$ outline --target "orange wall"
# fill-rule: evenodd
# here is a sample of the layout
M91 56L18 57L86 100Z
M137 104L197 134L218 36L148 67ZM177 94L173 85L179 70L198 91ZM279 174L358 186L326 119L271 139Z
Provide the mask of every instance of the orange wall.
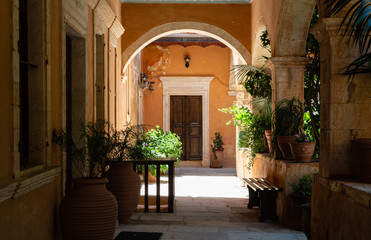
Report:
M166 23L187 21L190 22L198 22L210 24L225 30L242 43L250 53L251 48L250 25L251 25L250 21L251 17L250 12L251 4L122 4L122 23L125 29L125 32L122 39L122 50L124 50L145 33L153 28Z
M170 46L167 48L156 46L149 46L142 50L142 69L149 77L149 81L155 81L154 90L151 92L147 90L144 93L144 124L157 125L162 126L163 111L162 86L158 76L215 76L210 85L209 120L209 134L210 138L209 141L210 145L216 131L221 132L225 146L225 156L226 158L224 166L235 166L235 127L232 125L226 126L226 122L230 120L230 116L217 110L233 105L235 97L228 96L228 92L230 61L230 50L227 48L223 48L216 46L210 46L205 48L197 46L193 46L185 48L181 46ZM191 58L189 69L185 67L184 57L187 52Z

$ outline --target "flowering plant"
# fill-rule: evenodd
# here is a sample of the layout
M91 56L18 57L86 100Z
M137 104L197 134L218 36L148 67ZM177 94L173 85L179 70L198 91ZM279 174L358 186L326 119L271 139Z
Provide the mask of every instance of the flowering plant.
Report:
M215 139L213 141L213 145L210 145L212 149L213 152L215 153L217 150L224 151L224 146L223 148L224 142L223 144L222 135L221 137L220 132L215 132Z
M307 133L301 133L300 135L298 134L294 135L296 136L296 142L314 142L314 140L311 136L306 134Z

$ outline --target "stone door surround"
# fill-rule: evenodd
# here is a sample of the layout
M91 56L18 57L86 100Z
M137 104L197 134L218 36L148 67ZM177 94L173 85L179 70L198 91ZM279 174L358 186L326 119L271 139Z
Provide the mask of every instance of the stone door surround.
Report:
M210 165L209 142L209 96L210 82L215 78L212 76L163 76L159 78L161 79L163 86L163 127L165 131L170 131L170 96L175 95L185 95L202 96L202 155L203 153L202 162L202 166L207 167Z

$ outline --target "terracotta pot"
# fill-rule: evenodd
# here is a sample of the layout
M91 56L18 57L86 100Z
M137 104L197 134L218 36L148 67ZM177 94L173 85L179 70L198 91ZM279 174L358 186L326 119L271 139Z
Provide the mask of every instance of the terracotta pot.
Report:
M134 171L132 163L124 162L119 162L115 163L110 163L110 168L105 174L109 181L107 185L107 189L113 193L117 199L118 203L118 218L120 223L129 221L130 217L135 211L137 207L140 195L141 183L139 175Z
M311 204L303 204L302 207L302 223L301 221L303 231L305 234L308 240L310 240L310 231L311 213Z
M371 139L362 138L358 139L352 140L352 149L355 160L354 163L354 170L356 175L359 179L360 182L367 183L371 183Z
M148 172L148 181L154 183L156 182L156 176L155 176L150 172ZM142 173L143 179L144 181L145 178L145 172Z
M295 141L296 139L296 137L294 136L277 136L277 142L280 149L282 153L284 159L287 160L294 160L294 158L291 152L291 149L289 143Z
M271 149L272 135L272 131L270 130L265 130L265 136L267 140L268 145L269 153L271 153Z
M82 178L74 180L73 188L65 197L62 201L60 207L60 219L63 238L67 240L75 239L81 240L102 239L111 240L114 238L117 222L117 217L118 209L117 202L113 194L107 190L106 185L108 181L107 178L91 179L85 179Z
M310 162L314 153L315 149L315 142L298 142L294 141L289 143L291 150L292 154L294 157L295 161L300 162Z
M292 226L298 230L302 230L302 225L303 209L303 205L306 204L310 204L311 198L311 196L301 196L292 194L291 197L291 215L292 219L291 220Z
M223 151L219 150L216 150L214 155L214 152L211 152L211 163L210 167L213 168L221 168L223 164L224 159L224 155Z

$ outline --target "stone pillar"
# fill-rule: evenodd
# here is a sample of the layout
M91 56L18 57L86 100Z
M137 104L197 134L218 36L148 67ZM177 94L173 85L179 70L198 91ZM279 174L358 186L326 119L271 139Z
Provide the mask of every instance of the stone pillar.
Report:
M369 74L356 75L354 80L340 74L345 66L354 60L359 56L359 50L342 37L338 30L342 19L336 18L324 18L315 30L319 33L317 37L321 44L320 52L321 54L321 110L320 114L321 120L320 170L321 176L326 178L343 177L349 178L353 175L352 162L352 156L350 146L350 140L356 137L359 138L371 138L371 79Z
M305 57L284 56L286 57L273 57L267 60L267 63L271 70L272 74L272 110L274 110L276 105L280 100L285 99L290 99L294 97L298 98L300 101L304 102L304 73L305 67L309 60Z

